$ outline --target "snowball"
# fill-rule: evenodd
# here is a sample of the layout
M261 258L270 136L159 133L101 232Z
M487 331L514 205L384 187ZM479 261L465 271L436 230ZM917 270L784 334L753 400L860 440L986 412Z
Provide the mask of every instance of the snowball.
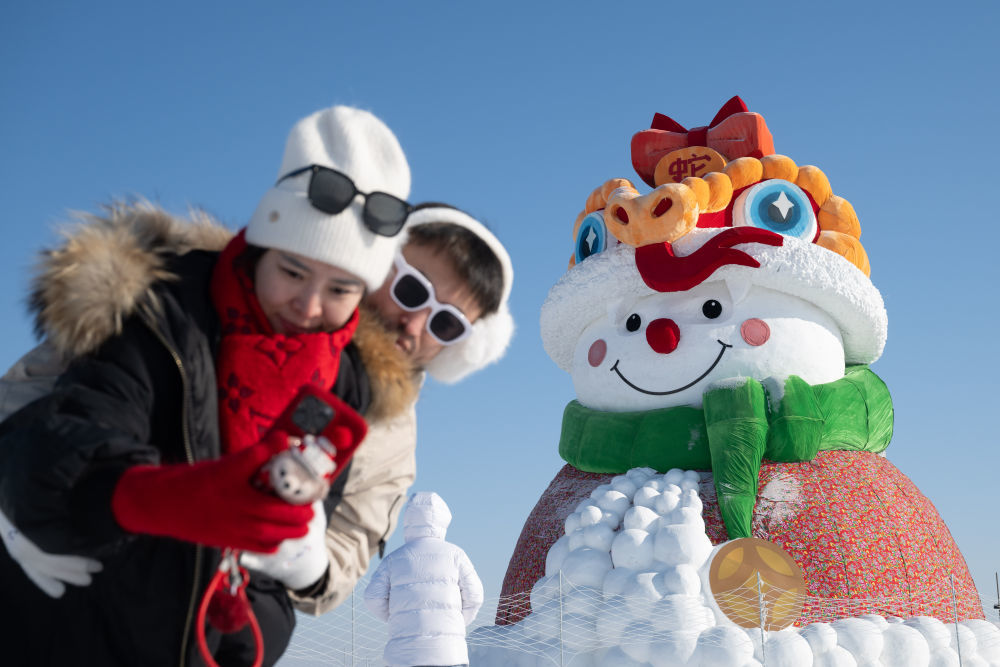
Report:
M959 667L960 664L958 654L951 648L947 646L936 646L931 652L929 667Z
M691 658L696 648L699 633L685 630L676 630L656 635L656 639L650 643L650 653L649 662L654 667L673 667L686 664Z
M623 520L623 527L626 529L635 529L644 530L648 532L654 531L658 526L660 519L660 515L651 508L644 506L634 506L626 511Z
M633 499L633 502L636 507L651 508L655 508L655 503L661 492L653 486L645 485L642 488L638 489Z
M628 568L618 567L608 571L604 578L602 585L602 591L606 599L616 596L622 595L626 587L636 573Z
M656 572L640 572L628 582L623 593L625 600L626 607L633 617L642 618L649 617L654 604L664 596L657 588L655 584Z
M919 631L903 624L888 624L882 634L884 643L880 658L881 664L887 667L923 667L929 664L930 658L930 648L927 642Z
M672 510L678 506L680 499L680 491L679 487L675 492L668 488L660 493L658 497L654 501L654 509L663 516L668 515Z
M814 656L830 651L837 645L837 632L827 623L813 623L804 627L800 630L800 634L809 644Z
M535 639L546 639L558 636L560 619L558 599L546 603L536 610L532 611L521 623L526 636Z
M694 630L696 622L700 624L699 632L714 624L714 618L706 621L703 611L704 607L700 599L692 596L673 594L667 594L654 604L650 613L650 617L656 629L661 632L676 630Z
M858 663L848 650L840 646L834 646L832 649L820 655L814 656L813 667L857 667Z
M624 596L618 596L606 599L596 620L596 624L598 635L602 643L609 646L617 645L620 641L623 631L630 620L626 607Z
M751 642L753 647L753 659L759 661L763 659L763 646L761 633L759 628L748 628L740 626L740 628ZM727 621L722 625L732 625L732 621Z
M666 567L657 577L657 587L665 594L679 594L695 596L701 594L701 581L698 571L689 564L683 563L672 567Z
M1000 666L1000 627L991 622L980 619L970 619L961 622L961 625L968 627L975 634L977 642L978 653L980 657L991 662L993 664Z
M532 652L527 654L534 658L534 662L526 663L518 663L524 667L547 667L554 664L558 664L560 658L560 654L564 652L564 647L560 646L558 640L554 639L547 640L539 640L531 642L531 648ZM470 664L475 664L479 667L477 663L470 662Z
M595 501L600 496L613 489L609 483L602 483L593 489L590 494L590 499Z
M589 504L581 509L579 523L581 528L599 523L603 517L603 511L597 505Z
M597 550L606 551L610 550L615 539L615 531L604 522L598 524L585 527L582 531L583 537L583 546Z
M704 602L711 610L717 623L731 623L727 615L720 609L714 596L711 592L710 571L710 567L706 565L698 569L701 585L701 589L704 594ZM727 544L725 542L713 546L706 560L707 565L711 563L715 556Z
M624 475L615 476L611 481L611 486L613 490L621 493L628 498L630 502L638 488L638 485L630 478Z
M612 561L615 567L624 567L634 569L648 569L652 566L654 557L654 537L644 530L628 529L619 533L614 539L610 549Z
M950 645L949 631L941 621L934 617L926 616L919 616L909 618L904 621L904 625L911 627L919 631L924 637L932 650L939 647L946 647Z
M857 616L859 618L870 621L876 625L880 631L884 631L889 625L888 621L883 616L875 614L868 614Z
M569 539L565 534L555 542L549 550L546 556L545 569L545 574L547 577L555 574L561 569L565 558L568 554L570 550Z
M699 665L706 667L731 667L735 665L743 665L753 658L753 644L745 634L736 626L716 626L707 629L701 633L698 639L695 655Z
M697 492L697 491L701 483L697 480L693 480L686 478L681 481L680 485L679 485L682 491L687 492L692 491Z
M604 511L602 517L602 522L609 526L612 530L616 530L620 529L623 513L617 513L608 511Z
M661 526L656 535L654 543L654 554L656 559L667 565L689 564L697 568L701 567L712 550L712 544L704 531L688 524Z
M571 552L582 548L586 546L585 541L585 534L583 528L580 528L567 535L567 539L568 551Z
M695 532L704 533L705 527L700 510L689 507L678 506L678 507L661 519L661 525L668 525L670 524L690 526Z
M470 632L467 640L469 651L470 664L474 664L478 667L536 667L537 663L536 657L532 654L520 651L510 651L506 646L515 646L523 644L525 638L522 623L502 626L481 626Z
M560 593L560 585L558 573L555 576L543 577L536 581L532 588L529 599L532 610L532 616L538 610L546 606L553 601L558 601L558 597Z
M619 491L611 489L595 497L594 498L598 507L606 512L613 514L620 518L631 505L629 498L624 494Z
M809 643L794 630L784 630L776 632L769 633L763 649L764 662L770 667L798 667L811 664L813 656Z
M566 649L575 653L588 652L598 647L598 639L595 615L583 615L568 613L564 610L562 618L561 633L557 636L561 637ZM576 665L576 659L572 663Z
M636 486L641 486L647 482L651 478L657 475L657 473L653 468L647 467L631 468L625 475L634 482L635 482Z
M564 531L567 536L579 528L580 528L581 518L580 513L576 511L568 515L564 523Z
M620 645L624 653L634 660L640 663L648 663L650 659L650 641L653 636L653 629L647 620L639 620L629 623L624 630L620 641Z
M664 484L671 484L679 486L685 477L684 475L685 471L677 468L673 468L663 475Z
M698 493L697 489L688 489L683 491L680 500L679 507L686 508L693 510L697 514L700 519L703 511L703 503Z
M571 551L564 560L562 569L565 579L576 586L589 586L600 589L607 571L612 567L611 556L606 552L584 547Z
M645 488L650 488L654 490L658 493L664 489L666 485L662 476L653 476L646 481L642 486Z
M632 659L619 647L615 646L605 653L598 663L599 667L643 667L643 663Z
M837 633L838 645L848 650L854 657L860 665L877 661L883 648L883 637L877 626L871 621L858 618L848 618L835 620L831 625Z
M963 659L963 664L966 655L974 655L977 651L977 641L975 633L966 625L958 624L957 629L955 624L948 624L946 627L949 633L949 645L958 652Z
M603 602L603 595L600 589L587 586L577 587L564 585L561 613L582 616L595 616L600 612Z

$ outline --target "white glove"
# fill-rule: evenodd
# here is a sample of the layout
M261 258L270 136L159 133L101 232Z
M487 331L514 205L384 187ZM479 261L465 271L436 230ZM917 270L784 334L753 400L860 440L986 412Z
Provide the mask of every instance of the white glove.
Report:
M11 557L22 568L25 573L44 593L54 598L59 598L64 594L66 583L82 586L88 586L92 580L91 574L102 571L102 564L96 560L80 556L50 554L41 550L13 525L0 510L0 538Z
M312 505L315 515L308 525L308 533L305 537L284 540L276 552L269 554L245 551L241 555L241 564L250 570L260 572L282 582L288 589L295 590L303 589L319 581L328 567L329 561L325 545L325 536L327 525L327 519L322 501L315 501Z

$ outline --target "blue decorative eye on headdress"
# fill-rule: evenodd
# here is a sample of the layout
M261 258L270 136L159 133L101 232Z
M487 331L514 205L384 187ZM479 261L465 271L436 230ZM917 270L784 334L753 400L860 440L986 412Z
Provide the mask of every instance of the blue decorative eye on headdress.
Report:
M732 211L733 226L751 226L811 242L817 237L818 225L811 201L803 190L789 181L778 179L771 179L759 183L748 188L740 194L734 203Z
M608 247L610 241L615 242L614 238L608 233L604 220L603 211L596 211L589 214L581 221L574 244L574 251L575 263L578 264L592 255L602 252Z

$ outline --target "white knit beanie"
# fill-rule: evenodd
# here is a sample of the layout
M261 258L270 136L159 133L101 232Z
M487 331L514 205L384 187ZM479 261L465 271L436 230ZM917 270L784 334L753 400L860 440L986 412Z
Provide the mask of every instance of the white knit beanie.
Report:
M361 278L372 292L381 285L387 275L403 235L388 237L375 234L363 225L362 214L365 198L359 195L339 214L331 215L313 207L308 199L307 192L312 172L307 172L282 181L265 193L249 222L246 233L247 242L254 245L288 251L341 268ZM385 192L404 200L410 195L410 172L405 156L396 138L385 124L368 111L344 106L336 106L314 113L295 124L288 137L278 179L298 169L312 165L331 167L349 176L361 193Z
M447 383L455 383L472 373L502 358L505 353L514 332L514 323L508 305L513 279L513 271L510 257L505 248L493 233L481 223L463 211L446 206L428 206L412 213L407 220L407 230L423 224L438 223L449 223L470 230L487 245L500 262L503 281L500 304L497 311L479 318L472 326L472 334L460 342L445 347L426 366L426 371L436 380Z

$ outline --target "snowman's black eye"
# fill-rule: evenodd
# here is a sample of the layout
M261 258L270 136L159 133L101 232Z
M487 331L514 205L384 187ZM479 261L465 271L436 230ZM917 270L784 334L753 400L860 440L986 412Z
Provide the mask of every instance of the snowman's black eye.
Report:
M625 325L627 330L630 332L635 332L640 328L641 324L641 317L637 314L633 313L628 317Z
M718 318L722 312L722 306L717 300L707 300L702 307L702 311L705 316L710 319Z

